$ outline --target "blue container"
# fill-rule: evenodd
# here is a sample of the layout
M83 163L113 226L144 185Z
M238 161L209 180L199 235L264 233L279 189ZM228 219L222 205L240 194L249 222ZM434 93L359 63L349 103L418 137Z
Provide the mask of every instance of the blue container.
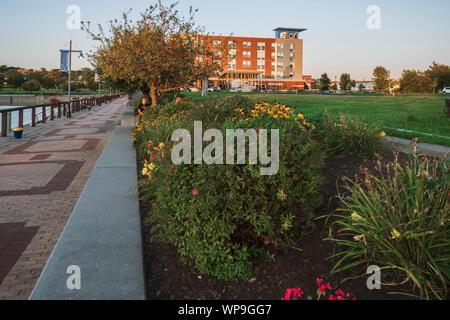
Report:
M17 139L21 139L22 137L23 132L23 128L17 128L13 129L14 138Z

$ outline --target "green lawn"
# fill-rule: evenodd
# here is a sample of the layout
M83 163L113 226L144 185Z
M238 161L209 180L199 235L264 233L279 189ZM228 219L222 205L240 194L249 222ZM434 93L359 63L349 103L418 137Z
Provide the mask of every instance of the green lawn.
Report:
M390 96L345 95L283 94L262 94L250 93L247 97L257 100L276 101L294 107L311 119L319 119L326 110L333 115L337 115L341 112L358 117L369 123L380 122L384 130L388 135L406 138L419 137L420 142L425 142L450 146L450 118L446 118L444 113L445 97L433 95L418 95L398 96L394 98ZM227 96L236 95L236 93L225 93L215 92L209 93L207 97L216 96ZM186 93L195 100L205 99L198 93ZM391 128L405 129L420 132L426 134L403 132Z

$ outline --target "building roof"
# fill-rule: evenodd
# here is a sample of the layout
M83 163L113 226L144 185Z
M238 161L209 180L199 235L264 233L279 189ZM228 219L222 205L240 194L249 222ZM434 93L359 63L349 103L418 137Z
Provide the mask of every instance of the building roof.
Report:
M275 31L282 32L286 31L297 32L302 32L308 30L305 28L290 28L282 27L278 27L272 30Z

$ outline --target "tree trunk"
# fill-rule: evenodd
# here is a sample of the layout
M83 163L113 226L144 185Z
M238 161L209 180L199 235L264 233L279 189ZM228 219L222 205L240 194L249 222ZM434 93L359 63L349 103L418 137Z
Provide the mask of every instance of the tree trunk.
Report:
M158 100L157 89L155 85L150 85L150 97L152 102L152 106L156 106L158 104Z
M201 96L206 96L208 91L207 88L208 90L208 79L203 79L201 82Z

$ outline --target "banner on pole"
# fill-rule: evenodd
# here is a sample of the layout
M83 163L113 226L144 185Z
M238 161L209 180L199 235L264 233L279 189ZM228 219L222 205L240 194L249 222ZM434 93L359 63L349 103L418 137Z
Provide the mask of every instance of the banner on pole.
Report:
M95 73L94 80L95 82L99 82L100 80L100 79L97 73Z
M68 72L69 70L69 50L60 50L61 54L60 69L61 72Z

